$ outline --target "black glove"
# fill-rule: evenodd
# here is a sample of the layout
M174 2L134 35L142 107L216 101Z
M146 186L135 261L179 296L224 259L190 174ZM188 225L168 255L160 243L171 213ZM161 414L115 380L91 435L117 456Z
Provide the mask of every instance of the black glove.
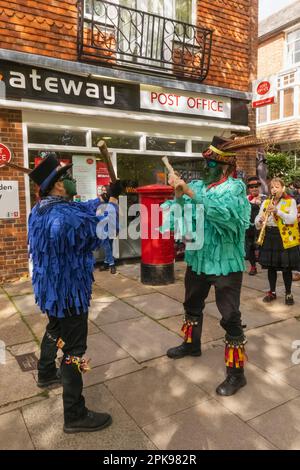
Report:
M109 188L109 193L110 197L118 198L122 191L122 185L120 180L117 180L116 183L110 183Z

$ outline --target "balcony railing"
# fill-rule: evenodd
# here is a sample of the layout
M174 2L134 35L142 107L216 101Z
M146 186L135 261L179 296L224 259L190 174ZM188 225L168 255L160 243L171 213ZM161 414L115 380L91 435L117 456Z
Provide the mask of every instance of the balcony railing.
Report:
M200 81L205 80L209 69L212 39L212 30L126 7L111 2L98 0L79 0L78 57L80 61L91 61L112 67L140 71L157 75L164 75Z

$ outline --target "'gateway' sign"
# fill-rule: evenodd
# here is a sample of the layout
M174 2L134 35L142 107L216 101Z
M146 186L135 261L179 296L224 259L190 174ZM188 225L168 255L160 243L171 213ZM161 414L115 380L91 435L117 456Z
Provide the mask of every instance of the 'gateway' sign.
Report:
M122 109L129 110L139 110L139 85L133 84L97 80L93 80L88 77L83 77L32 67L0 61L0 75L3 76L2 80L5 84L7 99L29 99L92 106Z
M141 108L154 111L182 114L191 114L195 116L200 116L221 119L231 119L231 100L228 98L212 95L191 93L186 92L182 93L178 93L178 90L174 91L155 87L141 85Z

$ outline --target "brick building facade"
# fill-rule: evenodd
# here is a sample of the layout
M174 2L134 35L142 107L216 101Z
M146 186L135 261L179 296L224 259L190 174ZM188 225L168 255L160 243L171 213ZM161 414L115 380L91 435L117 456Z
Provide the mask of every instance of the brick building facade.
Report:
M158 181L163 170L159 163L161 156L167 153L179 169L188 168L187 177L195 174L201 151L214 135L255 132L255 116L249 108L251 84L256 75L258 0L192 0L185 2L173 0L162 1L117 0L111 4L98 0L50 0L23 0L7 2L0 0L0 73L5 90L0 91L1 142L10 146L14 153L14 163L32 168L45 151L54 150L61 159L77 159L83 155L99 160L95 143L99 136L106 136L118 176L128 180L128 187ZM20 218L0 220L1 236L0 247L0 282L26 274L28 270L26 236L26 219L34 200L27 178L10 169L0 167L0 180L13 180L19 182ZM255 154L239 154L238 165L240 170L248 175L255 172ZM127 27L121 26L123 18L127 19ZM145 164L149 170L149 176L145 176ZM146 29L152 31L152 36L145 34ZM119 256L125 256L120 246ZM133 26L136 33L132 38Z
M300 160L300 2L296 1L260 23L259 27L258 62L258 78L264 78L273 75L277 76L278 92L276 103L258 110L257 132L260 137L273 139L277 144L279 149L294 154L296 165Z

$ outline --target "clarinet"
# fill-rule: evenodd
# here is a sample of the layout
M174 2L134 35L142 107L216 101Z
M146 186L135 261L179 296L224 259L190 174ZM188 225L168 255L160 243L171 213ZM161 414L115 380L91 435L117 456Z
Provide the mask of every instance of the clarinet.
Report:
M263 245L265 236L268 219L270 215L271 214L267 215L266 216L264 221L262 224L257 241L257 245L262 246ZM269 203L266 208L266 212L267 210L271 204L273 204L275 199L275 195L273 195Z

